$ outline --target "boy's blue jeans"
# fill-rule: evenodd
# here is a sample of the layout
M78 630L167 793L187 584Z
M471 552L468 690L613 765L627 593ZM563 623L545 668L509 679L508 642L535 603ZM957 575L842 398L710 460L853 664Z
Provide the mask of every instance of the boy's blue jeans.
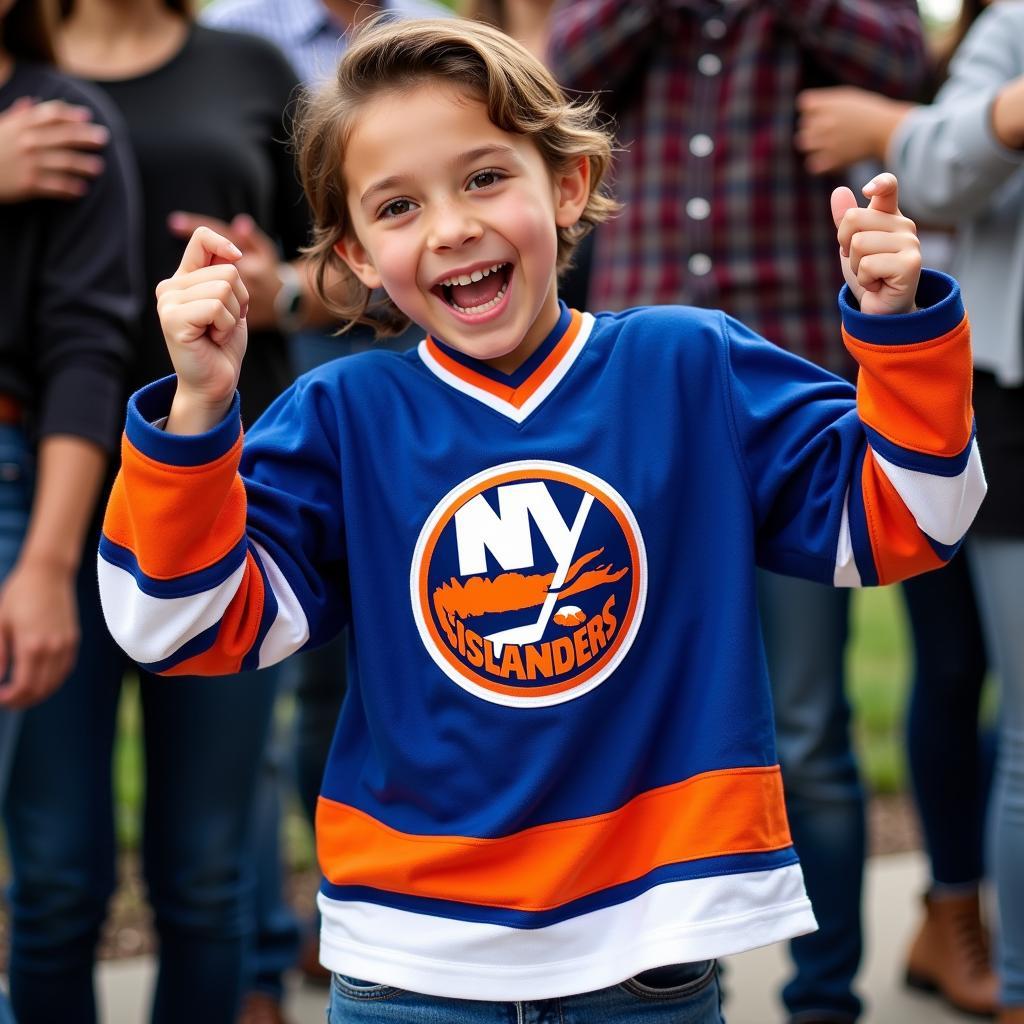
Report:
M334 975L327 1014L328 1024L377 1024L384 1021L399 1024L654 1024L725 1024L721 1012L721 994L715 960L661 968L598 991L573 996L528 1002L496 1002L450 999L423 995L339 975Z

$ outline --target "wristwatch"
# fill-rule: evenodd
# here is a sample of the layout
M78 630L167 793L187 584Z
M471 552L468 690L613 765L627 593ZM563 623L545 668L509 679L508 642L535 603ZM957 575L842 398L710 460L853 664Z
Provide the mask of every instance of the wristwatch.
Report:
M305 294L302 285L299 271L289 263L282 262L278 265L277 274L281 285L274 299L274 310L279 330L286 334L292 334L299 330L304 322L305 306Z

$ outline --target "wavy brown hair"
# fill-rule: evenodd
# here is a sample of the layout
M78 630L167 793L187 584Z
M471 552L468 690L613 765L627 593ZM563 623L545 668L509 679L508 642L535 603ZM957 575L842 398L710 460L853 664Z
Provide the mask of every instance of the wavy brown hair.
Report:
M558 230L557 269L560 274L569 266L575 245L597 224L605 221L619 206L600 190L612 158L611 134L599 124L596 99L573 103L567 98L549 71L520 44L488 24L451 19L390 21L375 19L357 35L345 54L332 81L302 102L295 126L300 174L314 217L313 241L306 251L312 262L316 289L328 308L350 326L355 323L369 324L381 336L399 334L410 322L386 295L377 299L351 272L334 250L335 244L352 234L343 169L345 149L357 114L370 99L389 89L403 90L430 81L457 83L485 104L491 121L500 129L532 139L552 173L564 172L582 158L589 162L591 194L578 224ZM330 288L324 287L327 274L332 274Z

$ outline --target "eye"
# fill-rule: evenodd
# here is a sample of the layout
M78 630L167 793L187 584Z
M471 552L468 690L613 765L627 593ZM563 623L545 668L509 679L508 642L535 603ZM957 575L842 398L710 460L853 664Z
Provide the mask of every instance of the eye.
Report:
M379 219L392 219L400 217L409 212L413 209L414 205L411 200L402 198L389 201L380 208L377 215Z
M490 187L498 183L506 177L502 172L493 169L489 169L475 173L469 180L467 187L468 190L478 190Z

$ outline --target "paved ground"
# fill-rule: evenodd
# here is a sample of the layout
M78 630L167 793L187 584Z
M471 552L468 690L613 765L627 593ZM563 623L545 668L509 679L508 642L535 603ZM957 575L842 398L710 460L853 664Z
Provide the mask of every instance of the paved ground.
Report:
M900 968L910 932L916 920L918 899L925 880L924 861L918 853L874 857L869 861L867 901L868 943L866 961L859 985L870 1006L862 1024L967 1024L971 1019L944 1010L934 999L909 993L899 985ZM787 968L783 949L779 946L730 958L728 973L729 1001L726 1007L727 1024L777 1024L782 1018L775 995ZM99 972L103 1007L102 1024L142 1024L146 1020L145 1007L154 969L150 958L104 962ZM289 1008L294 1024L324 1024L324 991L296 985L290 995Z

